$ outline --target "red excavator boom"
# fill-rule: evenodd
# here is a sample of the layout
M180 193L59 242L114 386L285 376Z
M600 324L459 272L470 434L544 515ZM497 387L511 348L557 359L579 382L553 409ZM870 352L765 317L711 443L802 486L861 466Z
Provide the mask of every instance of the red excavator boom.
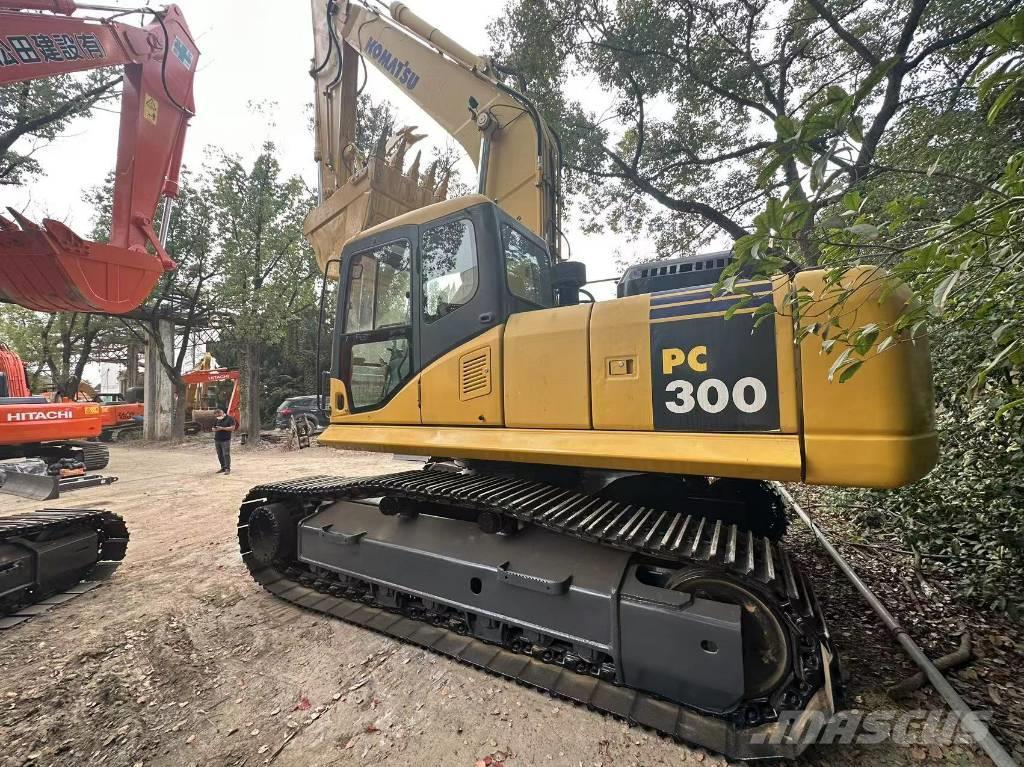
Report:
M67 0L0 0L0 85L103 67L124 66L124 74L110 241L101 243L84 240L59 221L44 219L40 227L11 210L15 222L0 216L0 299L40 311L126 313L141 304L164 272L175 267L153 230L152 217L161 196L176 197L187 120L194 114L193 79L199 54L180 10L174 4L153 12L155 20L144 28L128 26L112 19L72 16L82 10L114 11L108 6L91 6Z

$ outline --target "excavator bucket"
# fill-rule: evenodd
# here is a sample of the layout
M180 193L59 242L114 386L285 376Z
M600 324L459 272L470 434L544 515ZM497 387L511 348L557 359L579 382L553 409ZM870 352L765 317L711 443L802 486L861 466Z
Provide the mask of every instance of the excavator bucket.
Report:
M423 180L413 173L404 173L401 168L401 157L397 158L400 166L395 168L395 161L376 156L369 158L364 166L306 217L304 231L315 252L322 273L330 260L338 257L345 242L364 230L405 213L445 199L447 182L434 186L433 170L429 170ZM338 278L338 264L330 264L328 276L333 279Z
M44 219L42 228L9 208L16 223L0 215L0 300L18 304L34 310L47 312L68 311L118 314L130 311L143 302L165 270L157 256L137 250L84 240L63 224L51 219Z
M13 471L7 472L0 470L0 493L11 495L36 501L54 500L60 496L59 480L56 476L38 475Z

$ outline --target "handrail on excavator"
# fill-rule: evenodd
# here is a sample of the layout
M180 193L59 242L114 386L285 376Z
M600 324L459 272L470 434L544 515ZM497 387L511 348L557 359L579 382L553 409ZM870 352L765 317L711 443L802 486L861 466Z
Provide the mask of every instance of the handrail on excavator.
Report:
M133 310L145 300L163 273L176 267L153 228L153 216L161 196L176 198L187 120L194 115L193 83L199 52L179 7L172 5L160 10L142 8L134 10L62 0L0 0L0 86L110 66L124 66L120 125L114 181L111 232L107 244L85 240L59 221L44 218L41 227L10 208L11 220L0 215L0 300L40 311L70 311L121 314ZM82 10L151 14L155 20L139 29L109 17L74 16Z

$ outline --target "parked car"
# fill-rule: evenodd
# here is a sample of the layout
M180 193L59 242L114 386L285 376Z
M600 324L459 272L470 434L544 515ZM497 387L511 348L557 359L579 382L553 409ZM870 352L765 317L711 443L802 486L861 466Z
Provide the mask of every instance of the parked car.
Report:
M308 416L314 420L318 428L326 428L330 418L326 411L328 400L326 396L322 398L323 408L316 408L316 395L293 397L284 400L277 409L275 419L275 427L280 430L289 429L291 416L298 418Z

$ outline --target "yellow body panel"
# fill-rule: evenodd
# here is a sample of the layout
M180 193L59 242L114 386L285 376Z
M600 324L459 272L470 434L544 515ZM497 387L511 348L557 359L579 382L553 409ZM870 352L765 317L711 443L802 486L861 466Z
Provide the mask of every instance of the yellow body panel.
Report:
M649 431L653 429L649 319L650 296L644 295L595 304L592 311L589 342L590 346L593 425L595 429Z
M772 282L774 303L778 314L775 321L780 417L780 432L790 434L798 434L800 430L799 397L799 390L797 386L799 362L794 342L794 323L786 302L789 280L781 275Z
M510 427L561 429L589 429L591 425L590 375L588 345L579 341L587 337L592 303L543 311L519 313L509 318L504 335L505 357L504 394L505 424Z
M912 342L908 338L869 358L847 382L828 381L828 371L845 347L838 343L829 354L822 354L820 337L808 336L801 344L801 379L807 483L883 487L896 487L926 474L937 459L937 437L934 429L930 358L927 337L923 334ZM858 287L858 292L848 299L839 318L843 328L858 328L874 321L884 327L894 321L912 295L906 286L897 287L884 301L880 301L886 278L880 270L864 267L849 271L843 286ZM796 274L796 287L809 289L818 300L805 309L804 323L815 322L813 313L826 317L835 295L825 294L821 270Z
M488 429L464 427L339 426L331 425L319 437L319 442L336 447L475 459L589 467L628 471L677 473L757 479L768 476L785 481L799 481L801 473L799 438L793 435L756 434L709 434L645 432L514 429L510 428Z
M427 367L419 376L419 386L422 424L497 426L503 425L503 406L502 397L503 385L502 370L504 325L489 330L445 355ZM465 397L462 386L465 361L476 359L478 354L485 351L489 353L489 364L485 371L490 384L486 394L470 397ZM404 388L414 388L415 380Z
M638 471L658 472L888 488L914 481L931 469L937 454L927 342L901 342L869 358L847 383L828 382L828 369L842 349L820 354L821 338L812 335L794 346L794 321L784 300L788 286L784 279L747 285L761 303L774 303L778 313L751 336L753 307L741 307L729 321L723 316L736 297L710 296L706 288L638 296L602 303L520 313L434 361L379 410L355 415L336 412L320 441L333 446L465 458ZM687 382L689 405L702 395L695 385L709 381L735 401L743 381L753 374L765 379L771 399L778 398L777 420L757 421L757 428L714 428L715 396L702 402L711 420L686 429L655 410L673 402L670 394L679 379ZM855 328L869 322L890 323L904 307L910 292L901 288L882 296L878 276L858 269L848 276L863 288L845 305L842 321ZM811 313L827 316L832 299L822 294L823 272L805 272L795 275L795 288L812 290L817 300L803 307L803 324ZM342 386L332 382L332 403Z

